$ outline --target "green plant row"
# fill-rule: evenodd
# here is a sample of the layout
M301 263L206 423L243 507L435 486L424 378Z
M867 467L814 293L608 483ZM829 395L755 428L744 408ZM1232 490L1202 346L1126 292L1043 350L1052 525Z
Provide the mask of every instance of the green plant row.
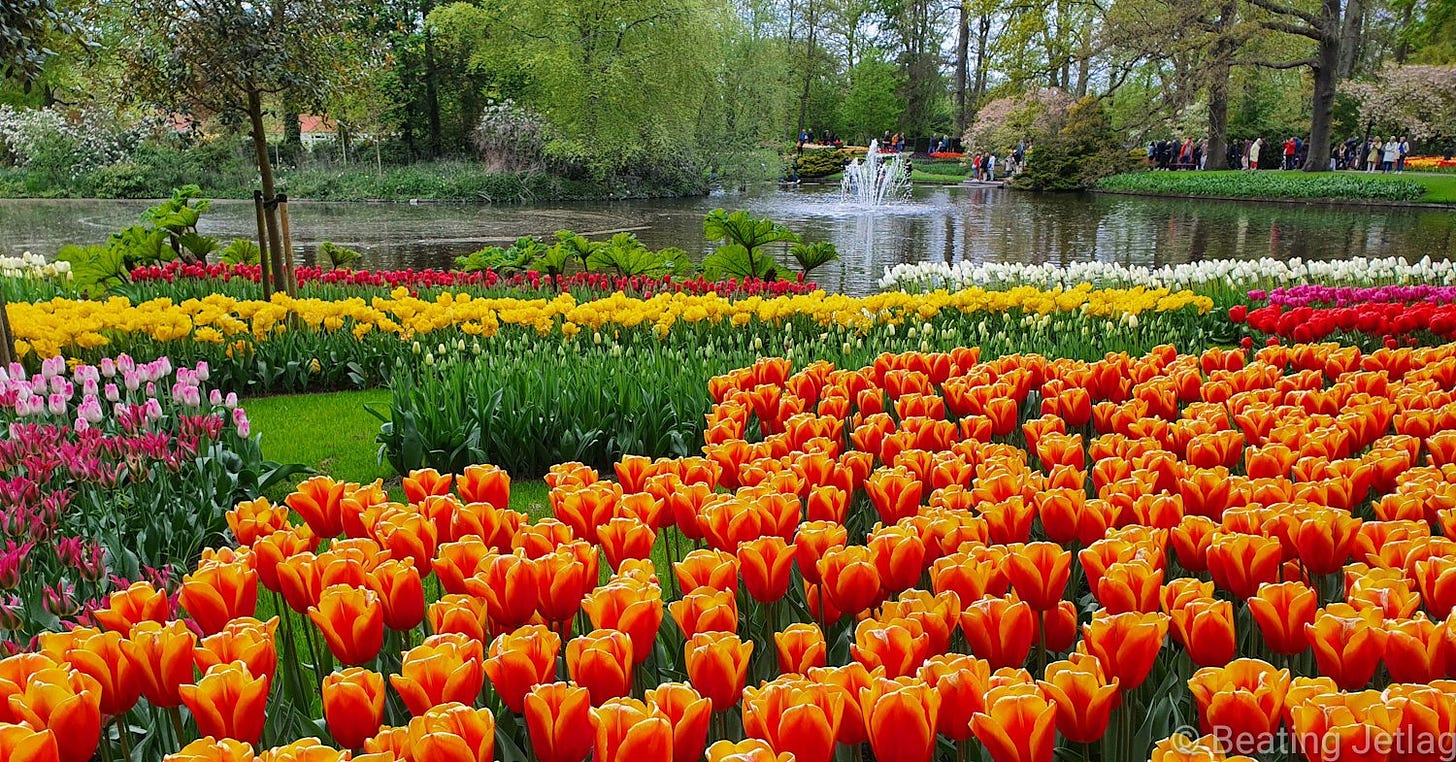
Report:
M678 326L661 340L645 329L604 338L581 335L570 341L542 339L528 332L496 337L484 345L467 338L416 344L414 350L397 359L390 375L391 402L388 411L375 411L382 421L380 457L401 473L421 466L453 471L475 462L491 462L523 477L537 477L553 464L575 460L605 470L623 454L675 457L697 453L711 401L705 391L709 379L765 356L785 356L798 365L822 359L841 367L861 367L883 352L938 351L960 346L979 346L984 357L1029 352L1047 356L1095 359L1110 351L1137 355L1166 342L1190 352L1235 340L1223 315L1189 310L1148 313L1137 319L1109 320L1073 311L1041 315L1014 310L997 313L945 313L922 325L880 325L866 331L836 327L826 329L805 318L791 318L778 325L754 323L738 328L710 325Z
M1413 180L1372 176L1355 173L1318 173L1262 171L1241 172L1138 172L1118 174L1103 179L1095 186L1101 190L1168 195L1213 196L1271 199L1414 201L1426 194L1426 186Z

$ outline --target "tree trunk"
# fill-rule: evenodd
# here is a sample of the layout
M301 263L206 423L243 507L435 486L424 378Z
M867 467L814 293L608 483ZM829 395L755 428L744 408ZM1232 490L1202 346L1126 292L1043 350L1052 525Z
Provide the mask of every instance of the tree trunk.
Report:
M428 122L428 149L431 158L438 158L442 152L442 133L440 107L437 82L438 75L432 34L427 24L424 24L425 97ZM422 5L422 20L428 16L434 5L433 0L426 0Z
M816 15L815 0L806 0L806 18L805 22L807 27L804 59L802 63L803 69L803 78L800 96L797 133L802 134L806 127L807 112L812 82L814 49L816 42L817 20Z
M1307 156L1303 169L1307 172L1328 171L1333 113L1341 54L1342 20L1341 0L1322 0L1321 32L1317 57L1313 71L1314 89L1312 103L1312 117Z
M1227 143L1228 95L1234 42L1230 33L1237 7L1235 0L1224 0L1215 27L1217 36L1212 47L1211 58L1208 67L1208 143L1205 153L1208 169L1213 170L1227 169Z
M968 0L960 0L957 27L956 65L954 87L955 128L957 137L964 134L966 127L967 104L966 100L968 84L970 33Z
M967 128L974 119L986 91L988 73L987 60L987 51L992 20L990 15L982 15L978 19L976 50L976 64L966 118Z
M255 156L261 180L264 202L264 216L267 235L267 249L271 254L272 275L275 279L273 291L287 291L282 275L284 255L291 256L291 252L282 252L281 234L275 205L276 195L272 163L269 152L262 114L261 93L253 89L247 96L247 104Z

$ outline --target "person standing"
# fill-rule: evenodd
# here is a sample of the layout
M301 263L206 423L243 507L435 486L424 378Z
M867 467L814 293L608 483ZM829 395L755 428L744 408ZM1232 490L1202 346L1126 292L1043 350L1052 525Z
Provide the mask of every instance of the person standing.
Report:
M1399 143L1395 136L1391 136L1389 140L1384 144L1382 162L1382 172L1387 174L1394 170L1399 152Z
M1262 149L1262 136L1254 140L1249 149L1246 159L1246 169L1251 170L1257 170L1259 166L1260 153Z
M1375 136L1370 143L1368 149L1366 159L1366 173L1374 173L1381 161L1381 154L1382 142L1380 136Z
M1403 173L1404 168L1407 156L1410 150L1410 146L1407 137L1403 136L1399 138L1398 144L1397 173Z
M1281 169L1285 170L1289 170L1293 168L1294 158L1296 147L1295 142L1293 137L1288 137L1283 145L1283 160Z
M990 153L986 160L986 178L988 182L995 182L995 171L997 158L994 153Z

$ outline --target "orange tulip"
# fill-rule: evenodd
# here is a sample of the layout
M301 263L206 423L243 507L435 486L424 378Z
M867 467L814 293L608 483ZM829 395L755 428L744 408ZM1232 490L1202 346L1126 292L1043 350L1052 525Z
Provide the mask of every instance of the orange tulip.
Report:
M138 580L125 589L111 593L105 607L93 612L93 617L103 628L126 636L137 623L144 621L166 622L170 618L171 610L166 593L158 590L148 582Z
M852 746L863 743L869 739L867 724L858 698L863 690L869 687L873 681L885 677L882 670L869 671L857 661L840 667L811 668L807 677L814 682L831 686L840 693L843 703L843 715L836 738L839 743Z
M1185 569L1195 572L1202 572L1208 569L1207 553L1218 524L1208 517L1195 515L1188 515L1183 518L1178 525L1172 528L1169 535L1179 564Z
M827 551L818 563L818 571L823 583L823 589L836 608L847 614L857 614L867 609L880 597L881 580L870 549L864 546L848 546Z
M1255 594L1261 584L1278 582L1282 548L1278 540L1254 535L1218 532L1212 536L1207 554L1207 564L1213 580L1222 589L1226 590L1239 600L1247 600Z
M487 638L489 631L488 605L484 599L468 595L444 595L436 602L430 604L426 612L432 634L459 633L483 643Z
M1008 548L1006 574L1018 597L1036 611L1044 611L1056 608L1062 597L1069 578L1072 554L1052 542L1037 542Z
M333 585L323 591L316 606L310 608L308 612L311 621L317 626L334 657L345 666L359 666L375 658L383 644L383 611L377 595L372 590L356 588L345 585Z
M930 686L918 678L904 677L897 680L878 678L872 681L868 687L860 692L859 702L876 762L930 762L935 748L937 720L940 707L940 698Z
M737 704L745 684L749 658L754 646L753 642L742 642L736 633L710 632L696 635L686 643L684 652L685 664L690 681L712 702L714 712L723 712Z
M1297 550L1300 559L1310 574L1325 575L1338 571L1350 558L1361 521L1352 517L1348 511L1333 509L1300 510L1294 514L1297 520L1291 528L1291 538Z
M1123 690L1131 690L1142 684L1152 669L1167 633L1170 618L1161 613L1147 613L1129 612L1118 614L1110 614L1100 611L1093 614L1092 622L1083 626L1083 642L1088 653L1096 657L1108 677L1118 680Z
M324 676L321 687L323 712L328 729L335 742L345 749L361 749L365 741L377 733L382 723L386 696L383 675L356 666Z
M450 474L441 474L433 468L411 470L402 480L402 486L408 501L414 505L423 502L426 497L444 495L449 493L453 478Z
M448 703L430 709L410 722L408 728L408 749L416 760L434 762L493 762L496 731L494 718L489 709L475 709L463 703Z
M1237 643L1235 634L1233 608L1231 602L1202 599L1194 599L1168 611L1175 641L1182 645L1193 663L1198 666L1220 666L1229 662L1237 652Z
M194 653L194 659L199 671L204 673L213 666L234 662L244 663L253 675L266 677L270 686L276 673L277 659L275 634L279 621L275 616L265 623L249 617L236 619L226 625L221 632L202 639Z
M590 711L595 732L593 762L672 762L674 737L669 721L642 702L634 699L620 698L610 700Z
M455 485L465 502L480 502L487 503L500 510L509 509L510 477L504 470L492 465L472 465L466 467Z
M1456 610L1456 558L1441 556L1435 556L1430 558L1416 561L1414 565L1414 577L1428 611L1432 616L1444 618Z
M391 511L383 514L373 528L374 537L381 548L388 551L394 559L413 559L416 569L425 572L432 568L431 563L434 557L439 538L436 526L427 516L412 509Z
M1259 587L1256 595L1248 599L1250 613L1257 624L1269 649L1277 654L1288 655L1300 653L1310 646L1306 627L1314 622L1318 603L1315 591L1300 582L1285 582L1276 584L1264 584Z
M1399 707L1389 706L1378 693L1372 691L1358 694L1327 694L1313 697L1301 704L1290 707L1290 727L1301 741L1301 752L1312 762L1334 762L1346 760L1379 760L1389 757L1384 751L1394 748L1395 732L1400 724Z
M797 762L797 757L788 753L776 754L768 742L755 738L749 738L735 743L727 740L717 741L706 749L706 762Z
M653 474L654 468L651 458L635 455L624 455L614 466L615 473L625 493L641 492L648 477Z
M255 758L254 750L250 744L232 739L216 739L209 736L191 742L178 751L165 757L163 762L252 762Z
M12 762L60 762L60 756L55 733L47 729L37 731L27 725L19 724L0 723L0 758Z
M9 710L15 721L39 730L48 730L54 733L59 762L87 762L96 751L100 738L102 718L100 705L102 694L101 684L83 672L52 667L37 670L16 685L19 691L9 696Z
M419 717L432 707L453 702L471 704L480 693L484 683L481 643L459 634L430 635L422 644L404 653L399 674L390 676L390 681L411 714Z
M1066 651L1072 647L1078 637L1078 615L1076 606L1073 602L1064 600L1053 610L1036 613L1037 644L1049 651L1056 652Z
M1008 598L999 598L987 596L964 606L961 615L961 624L972 653L990 663L993 668L1022 666L1029 654L1035 635L1035 614L1026 602Z
M822 632L817 625L810 623L794 623L774 635L780 674L803 674L812 668L825 666L827 650L827 645Z
M1315 619L1314 623L1305 625L1305 631L1313 648L1320 674L1330 676L1343 690L1354 691L1363 689L1373 677L1383 656L1388 635L1383 625L1383 618L1378 611L1358 612L1344 604L1336 604L1325 608Z
M195 685L185 685L180 688L181 698L191 712L200 734L220 738L230 738L248 743L257 743L262 736L269 685L266 676L254 676L244 664L235 662L211 667Z
M1170 737L1156 742L1150 756L1150 762L1224 762L1227 758L1218 739L1210 734L1196 739L1190 738L1182 733L1174 733ZM1228 762L1248 762L1247 758L1236 757Z
M725 551L710 549L697 549L686 554L682 560L673 564L674 572L679 582L680 590L691 591L704 587L736 593L738 586L738 562L735 556Z
M668 605L670 613L686 640L701 632L719 631L734 632L738 626L738 614L735 596L730 592L703 587L688 593L679 600Z
M288 526L288 507L273 505L267 498L261 497L254 500L241 502L225 513L229 528L240 546L252 546L256 540Z
M466 592L486 599L492 621L502 629L514 629L528 623L536 612L541 584L538 562L529 559L522 552L490 554L482 560L474 576L465 581Z
M524 701L524 714L533 752L540 762L581 762L593 747L593 732L589 691L572 683L556 682L536 685L526 695Z
M855 632L855 641L851 646L852 658L870 668L883 667L888 678L895 678L915 674L929 653L929 639L919 624L911 620L899 620L884 622L866 618L857 625Z
M517 714L522 713L526 694L534 685L553 681L555 673L556 661L561 645L560 636L543 625L527 625L511 633L499 635L491 644L484 667L496 692L508 709Z
M973 732L989 752L992 762L1050 762L1054 749L1058 708L1033 686L1015 686L992 691L987 697L987 709L972 716L971 725Z
M258 575L245 561L230 563L200 563L195 572L184 577L179 600L205 635L217 633L232 619L240 617L251 617L256 610L258 587Z
M1449 667L1446 645L1450 636L1448 621L1434 622L1419 614L1413 619L1395 620L1387 619L1385 623L1387 637L1384 662L1393 682L1403 683L1426 683L1446 677Z
M629 579L611 582L598 588L588 595L582 606L595 629L602 630L617 630L627 634L632 640L633 665L642 663L650 655L663 618L663 603L660 587L636 580Z
M258 755L258 762L350 762L352 755L347 751L335 749L324 745L316 738L305 738L264 751Z
M415 568L411 559L399 560L388 559L382 562L369 573L368 580L369 586L377 595L382 605L384 623L389 629L401 632L411 630L424 620L426 607L424 590L419 571Z
M966 741L972 736L969 723L972 715L984 708L984 698L989 686L991 668L989 662L960 654L947 654L930 657L919 669L918 676L935 689L940 699L940 707L937 719L937 733L955 741Z
M794 762L829 762L834 755L836 737L844 709L842 693L838 688L794 676L771 681L756 688L745 688L743 711L744 732L747 736L764 741L771 749L792 755Z
M181 706L180 686L193 682L193 655L196 637L183 621L174 621L164 624L148 620L137 624L132 630L129 639L121 644L122 651L134 668L141 687L141 694L154 706L167 708Z
M568 670L572 680L586 688L589 692L594 706L599 706L609 699L628 695L631 686L633 655L633 643L627 634L618 630L598 629L568 642L566 654Z
M1224 666L1208 666L1197 671L1187 683L1199 708L1200 726L1204 733L1212 733L1215 737L1249 744L1249 748L1234 747L1229 750L1250 754L1257 753L1279 727L1290 682L1288 670L1275 670L1270 664L1254 659L1237 659Z
M257 539L251 547L254 565L258 573L260 584L270 591L282 592L283 588L279 578L278 567L288 558L306 552L310 553L318 547L318 539L307 525L296 527L286 528ZM303 611L308 607L305 603Z
M94 629L78 627L67 633L44 633L39 636L41 652L94 679L100 690L100 710L104 716L115 716L130 710L140 698L141 684L134 665L124 657L122 634L115 632L103 633Z
M287 505L300 515L317 537L324 538L334 538L342 532L342 516L340 503L344 496L346 485L324 476L315 476L299 484L297 491L288 495L285 501Z
M437 556L431 562L431 567L437 575L445 592L451 594L461 594L466 592L466 579L474 576L486 559L493 556L495 552L491 547L477 537L466 537L456 541L440 544L437 548Z
M650 557L656 536L652 527L635 518L613 518L598 528L598 541L612 570L618 569L625 559L644 559Z
M668 721L673 735L672 762L695 762L703 757L711 714L711 702L686 683L664 683L645 693L648 707Z
M760 537L743 543L737 547L736 556L744 587L755 600L766 603L778 601L786 594L790 579L791 566L795 556L795 546L785 542L782 537Z
M795 534L795 559L801 575L810 584L819 584L821 580L817 563L830 548L843 548L847 543L848 533L846 527L833 521L812 520L800 524Z
M921 502L923 483L907 469L903 467L877 469L864 483L865 491L878 513L882 522L888 525L893 524L902 518L915 515Z
M1070 741L1077 743L1093 743L1102 738L1108 727L1111 712L1120 705L1119 683L1115 677L1108 681L1096 659L1085 654L1075 653L1067 660L1054 662L1047 666L1044 679L1036 681L1043 692L1056 706L1056 729Z

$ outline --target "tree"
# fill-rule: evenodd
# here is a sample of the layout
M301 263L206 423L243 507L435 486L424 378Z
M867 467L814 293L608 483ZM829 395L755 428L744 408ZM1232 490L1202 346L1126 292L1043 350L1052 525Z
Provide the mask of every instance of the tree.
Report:
M840 104L837 121L839 133L850 141L867 141L897 126L905 109L905 102L901 95L900 74L895 66L875 56L862 60L849 71L850 85Z
M291 291L291 251L287 251L277 206L277 193L265 126L265 102L285 94L299 108L320 109L327 99L335 73L348 64L341 53L348 49L344 22L353 10L349 0L273 0L266 4L257 0L128 0L127 39L123 55L141 98L165 108L186 113L215 114L228 121L247 121L261 182L264 208L260 245L270 256L264 263L264 292Z
M1313 73L1313 94L1311 100L1311 119L1307 158L1303 169L1307 172L1328 171L1335 100L1339 83L1351 74L1366 12L1363 0L1318 0L1318 11L1312 11L1286 3L1282 0L1249 0L1253 5L1265 11L1269 16L1260 22L1265 29L1313 41L1317 47L1314 58L1294 63L1309 66Z
M1456 137L1456 66L1392 65L1381 71L1376 80L1347 83L1344 89L1359 102L1362 119L1376 126L1381 131L1406 135L1416 140L1442 140Z

